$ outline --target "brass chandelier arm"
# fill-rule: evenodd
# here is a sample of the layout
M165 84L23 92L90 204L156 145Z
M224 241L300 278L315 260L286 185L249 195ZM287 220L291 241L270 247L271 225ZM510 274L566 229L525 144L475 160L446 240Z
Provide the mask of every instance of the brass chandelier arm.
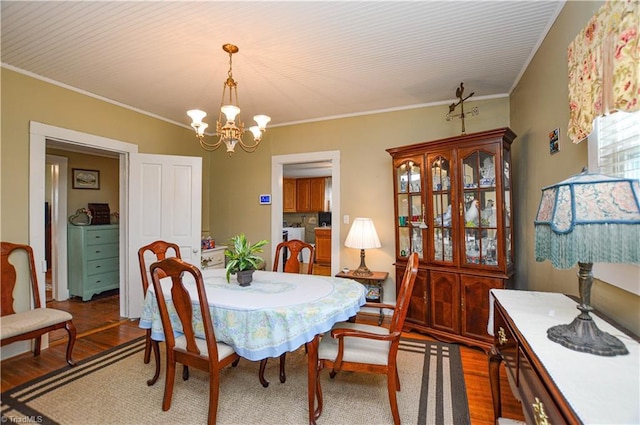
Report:
M213 151L217 149L222 143L222 139L218 140L218 142L212 144L205 141L205 137L200 135L196 134L196 136L202 148L207 151Z
M214 143L210 143L205 140L205 135L195 134L202 148L207 151L213 151L217 149L222 145L224 140L221 136L217 134L210 137L219 137L218 141ZM244 151L248 153L252 153L256 151L262 140L262 139L255 141L255 144L251 145L248 145L243 142L241 138L238 138L234 146L240 146Z

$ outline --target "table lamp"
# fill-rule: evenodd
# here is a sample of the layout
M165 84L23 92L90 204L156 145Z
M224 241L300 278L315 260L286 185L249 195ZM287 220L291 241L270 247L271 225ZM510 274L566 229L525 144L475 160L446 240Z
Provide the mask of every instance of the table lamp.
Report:
M590 294L593 281L592 267L594 262L617 263L640 263L640 181L636 180L589 173L585 169L582 173L542 189L542 197L535 221L535 249L536 261L550 260L555 268L568 269L577 263L579 267L578 275L580 302L577 308L581 312L571 323L554 326L547 330L547 335L550 340L576 351L605 356L615 356L629 353L624 344L617 338L597 328L590 315Z
M360 258L361 260L359 268L353 272L354 276L370 276L374 273L369 270L365 264L365 249L380 248L381 246L373 221L369 218L355 218L355 219L345 241L345 246L351 248L361 249Z

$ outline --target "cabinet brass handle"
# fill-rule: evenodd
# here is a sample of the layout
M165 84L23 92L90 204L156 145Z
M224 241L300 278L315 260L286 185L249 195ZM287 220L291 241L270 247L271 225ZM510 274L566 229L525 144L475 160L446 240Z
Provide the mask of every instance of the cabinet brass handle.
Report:
M534 411L534 417L536 425L550 425L549 419L545 412L543 403L535 396L535 403L532 404Z
M506 337L506 333L502 326L500 327L498 331L498 341L500 345L503 345L507 343L508 342L508 338Z

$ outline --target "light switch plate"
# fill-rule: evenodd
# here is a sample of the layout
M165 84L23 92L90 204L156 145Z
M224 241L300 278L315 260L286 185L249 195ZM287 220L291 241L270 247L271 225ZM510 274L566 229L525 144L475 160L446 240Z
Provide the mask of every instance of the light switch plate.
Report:
M343 218L343 223L345 224L349 224L350 220L350 219L349 215L344 215Z

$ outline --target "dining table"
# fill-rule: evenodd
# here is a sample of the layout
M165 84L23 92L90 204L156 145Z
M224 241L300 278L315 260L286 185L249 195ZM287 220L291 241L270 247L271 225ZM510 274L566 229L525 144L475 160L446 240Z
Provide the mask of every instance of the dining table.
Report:
M255 271L250 286L240 286L233 276L227 281L225 269L202 270L202 275L217 341L230 345L238 355L249 360L257 361L291 352L306 344L308 355L308 381L309 423L315 423L317 349L320 335L330 330L335 323L347 320L356 315L366 300L365 287L354 280L325 276L263 271ZM164 334L155 292L150 285L145 297L143 311L138 325L144 329L151 329L151 338L156 341L164 341ZM195 283L190 275L185 274L183 282L191 297L194 309L193 327L197 337L205 338ZM174 333L180 335L182 327L172 302L170 290L171 282L168 277L160 281Z

